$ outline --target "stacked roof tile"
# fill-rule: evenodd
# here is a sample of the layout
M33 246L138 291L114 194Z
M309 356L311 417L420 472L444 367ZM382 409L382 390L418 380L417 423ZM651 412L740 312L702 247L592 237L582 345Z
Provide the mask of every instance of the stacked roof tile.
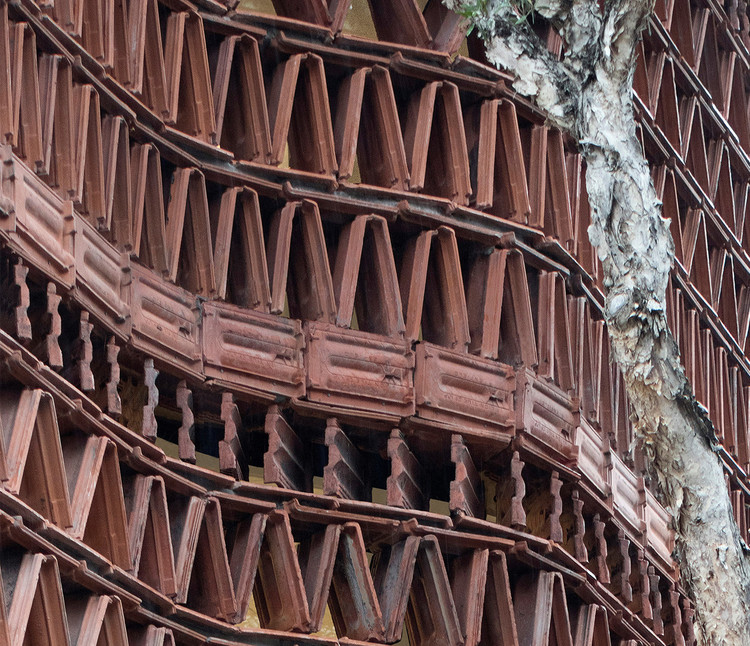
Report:
M633 646L694 644L693 613L672 558L674 533L644 469L645 457L633 436L622 379L610 362L597 257L589 244L585 167L571 142L510 89L510 77L485 65L478 41L438 0L365 3L272 0L266 14L214 0L24 0L0 5L0 284L0 644L133 646L387 644ZM640 51L635 87L638 130L678 248L667 312L698 398L715 421L737 521L747 540L750 520L750 365L744 353L750 324L750 258L747 251L750 134L747 126L750 25L745 2L660 1ZM377 40L349 33L349 13L370 18ZM538 24L539 33L558 56L562 44L554 31Z

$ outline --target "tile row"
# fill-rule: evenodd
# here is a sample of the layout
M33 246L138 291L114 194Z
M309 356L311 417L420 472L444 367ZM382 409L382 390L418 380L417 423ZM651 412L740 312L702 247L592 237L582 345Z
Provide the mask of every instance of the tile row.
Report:
M388 506L342 499L334 508L326 502L332 494L341 496L354 480L346 471L356 449L342 426L330 419L324 433L330 456L324 474L325 495L285 492L301 478L298 438L276 405L267 410L265 426L269 438L263 466L264 479L283 488L239 483L174 460L102 414L67 382L4 337L2 420L2 505L75 558L85 558L92 568L154 605L184 607L179 618L196 620L196 613L231 623L242 622L254 607L261 629L317 633L329 606L337 637L390 643L398 639L405 624L412 644L432 643L430 624L453 645L503 637L509 644L526 643L525 631L544 628L544 615L530 623L524 617L527 601L513 611L514 598L544 594L536 572L530 589L518 582L520 564L551 571L562 568L584 599L600 599L610 612L625 612L633 621L611 625L616 632L653 643L691 643L690 625L657 541L669 539L665 516L650 525L665 536L650 536L648 548L630 539L633 531L616 503L612 514L592 488L564 475L545 474L514 451L497 485L495 514L503 526L474 516L482 487L469 449L460 436L454 436L451 453L455 474L449 490L457 521L425 512L399 513L397 508L410 506L421 496L419 466L402 433L392 432L386 443L392 467L387 484ZM628 487L613 480L613 498ZM33 597L34 586L15 586ZM645 505L654 512L660 507L649 499ZM5 562L0 562L3 578L8 576ZM481 594L466 594L469 584ZM28 381L50 389L30 388ZM505 554L515 565L509 572Z

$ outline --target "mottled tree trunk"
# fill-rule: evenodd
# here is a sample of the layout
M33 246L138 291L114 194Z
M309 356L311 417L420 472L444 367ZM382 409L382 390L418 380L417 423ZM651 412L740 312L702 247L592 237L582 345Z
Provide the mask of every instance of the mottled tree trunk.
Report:
M734 519L711 421L695 398L680 361L679 351L666 321L666 290L674 255L668 220L664 220L634 125L632 89L636 47L652 6L645 0L607 0L602 12L596 0L537 0L535 10L553 23L567 45L563 61L553 58L526 23L520 22L509 0L450 3L455 9L469 14L486 44L489 61L517 76L514 89L532 99L549 114L550 121L576 139L586 163L586 181L593 222L588 233L601 261L606 298L605 314L614 357L621 368L637 420L635 426L675 521L678 557L684 582L694 601L701 644L750 646L750 569Z

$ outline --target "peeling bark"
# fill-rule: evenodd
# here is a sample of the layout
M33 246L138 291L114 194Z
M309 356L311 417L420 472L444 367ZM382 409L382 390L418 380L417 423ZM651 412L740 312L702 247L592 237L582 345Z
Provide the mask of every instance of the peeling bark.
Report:
M652 6L647 0L608 0L601 11L596 0L537 0L535 10L553 24L565 41L567 51L562 62L553 58L526 23L518 24L518 17L508 0L473 3L444 0L448 5L470 16L485 42L489 61L515 75L514 89L533 100L548 113L550 121L576 139L587 166L586 180L592 214L589 236L601 259L606 295L605 314L614 357L623 372L628 394L637 417L636 428L677 528L677 555L683 579L695 604L699 643L710 645L750 645L750 566L733 516L713 426L703 407L696 401L680 361L679 351L666 321L666 290L675 254L668 221L664 219L636 133L633 115L632 88L636 47Z

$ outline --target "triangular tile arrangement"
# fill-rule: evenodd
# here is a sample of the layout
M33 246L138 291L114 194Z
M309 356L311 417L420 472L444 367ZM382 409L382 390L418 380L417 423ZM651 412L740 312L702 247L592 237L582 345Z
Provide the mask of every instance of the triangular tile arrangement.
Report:
M271 2L274 18L220 2L72 1L0 6L0 125L5 148L0 230L1 344L0 507L19 519L0 539L35 560L39 582L24 603L38 614L38 599L65 590L81 603L49 605L49 617L77 617L67 633L35 633L38 643L126 643L151 645L193 643L209 630L232 643L234 621L263 632L264 644L282 639L274 630L335 634L348 640L395 643L406 631L411 643L520 644L535 630L539 643L582 644L693 643L692 609L675 586L667 517L639 477L644 458L636 445L621 377L611 365L601 310L598 260L589 245L584 164L569 140L506 90L508 78L484 66L473 34L460 52L466 25L435 0ZM710 411L721 439L737 521L746 535L748 440L748 364L742 353L750 326L747 196L746 59L738 44L750 42L746 9L663 0L640 50L635 82L639 134L675 238L677 259L667 310L699 401ZM0 640L23 644L28 620L6 593L0 612ZM355 11L372 23L379 43L352 34ZM589 579L585 601L557 570ZM538 28L553 54L561 56L561 40L553 28ZM205 450L218 455L219 476L203 469ZM178 462L155 447L178 437ZM0 559L6 591L19 568Z

